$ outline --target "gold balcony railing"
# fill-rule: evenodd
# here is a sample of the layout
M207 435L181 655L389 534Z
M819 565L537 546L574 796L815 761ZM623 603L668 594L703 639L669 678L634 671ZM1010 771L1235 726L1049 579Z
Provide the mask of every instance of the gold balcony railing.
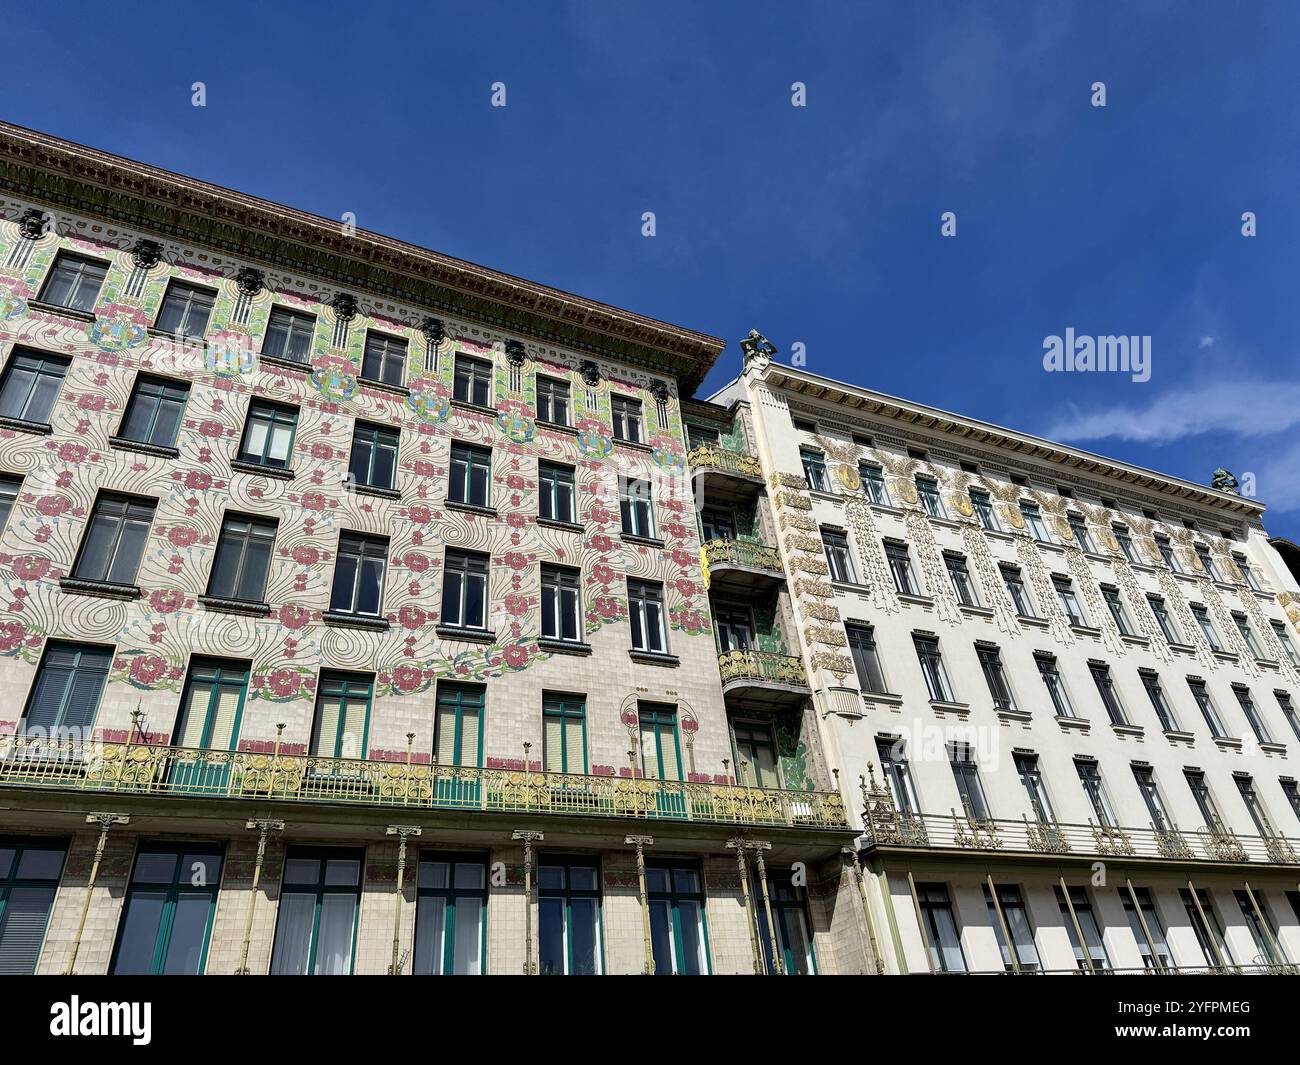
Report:
M690 450L687 457L689 465L694 469L716 470L762 480L762 469L758 459L748 454L729 451L710 445L702 445Z
M927 973L925 969L915 970L910 975L959 976L1000 975L1069 976L1214 975L1300 975L1300 967L1290 963L1255 963L1235 965L1176 966L1168 963L1157 969L1154 965L1141 968L1131 967L1119 968L1105 967L1099 959L1095 959L1095 968L1089 969L1082 960L1076 968L1041 969L1022 965L1017 974L1010 968L991 970L971 970Z
M129 795L230 798L389 807L623 818L741 825L847 829L847 817L839 793L767 789L709 783L448 766L410 761L390 762L134 744L52 744L11 736L0 738L0 788L53 789Z
M802 662L798 657L771 652L752 650L733 650L719 655L719 667L723 684L735 681L772 682L801 687L808 687L807 675Z
M720 566L733 565L781 573L784 569L780 555L776 548L764 544L733 540L709 540L703 546L710 571Z

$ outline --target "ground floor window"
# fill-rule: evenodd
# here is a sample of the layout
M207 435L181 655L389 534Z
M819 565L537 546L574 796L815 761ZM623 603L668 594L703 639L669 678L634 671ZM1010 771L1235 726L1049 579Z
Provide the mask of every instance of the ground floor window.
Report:
M595 859L544 858L538 868L540 972L545 975L594 975L602 972L601 905L599 864Z
M271 967L272 975L346 975L352 972L364 852L358 849L290 848L286 856Z
M941 883L916 883L915 889L922 919L931 963L934 969L944 972L966 972L966 965L960 941L960 936L947 886Z
M58 839L0 837L0 975L27 975L35 972L52 905L62 872L66 853L66 842Z
M654 863L647 864L646 880L653 952L656 975L707 975L710 971L702 878L698 866L692 863Z
M484 856L425 853L420 856L417 880L417 905L413 972L418 975L482 975L485 949L487 894L487 861Z
M197 975L203 973L223 864L223 850L219 845L199 843L143 844L137 853L123 911L111 970L113 974L140 975Z
M1060 913L1062 917L1074 951L1079 970L1103 970L1109 968L1108 957L1103 942L1102 933L1092 908L1086 889L1081 887L1070 887L1069 903L1060 887L1054 887ZM1076 919L1087 947L1087 956L1081 944L1075 926Z
M794 884L790 870L775 869L769 865L766 872L769 899L776 936L776 944L782 960L782 972L787 975L816 975L817 965L812 940L805 887ZM755 870L752 879L752 898L757 911L761 944L766 972L772 974L776 972L772 956L772 941L761 891L761 886Z

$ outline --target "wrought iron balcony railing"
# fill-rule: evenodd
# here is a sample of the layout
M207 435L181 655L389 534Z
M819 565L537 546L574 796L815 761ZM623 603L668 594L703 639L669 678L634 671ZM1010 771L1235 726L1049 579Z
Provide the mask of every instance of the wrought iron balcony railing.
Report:
M736 474L748 478L762 480L762 469L758 459L748 454L733 452L709 445L702 445L690 450L687 457L689 465L694 469L704 469Z
M1102 967L1099 961L1091 970L1081 960L1077 968L1044 969L1022 965L1018 973L1010 968L995 970L970 970L928 973L923 969L913 971L912 975L959 976L1001 975L1068 976L1214 975L1300 975L1300 967L1290 963L1272 963L1256 962L1240 965L1177 966L1166 963L1162 967L1122 968Z
M734 540L709 540L703 546L707 562L711 570L719 566L734 565L761 570L782 573L784 569L780 555L776 548L763 544Z
M734 650L719 654L719 666L723 685L735 681L770 682L800 687L808 687L807 675L802 660L795 656L755 650Z
M765 789L723 784L439 765L412 761L390 762L237 751L223 751L142 744L54 744L11 736L0 738L0 788L56 789L127 795L230 798L370 806L581 816L805 828L848 829L845 808L839 793Z

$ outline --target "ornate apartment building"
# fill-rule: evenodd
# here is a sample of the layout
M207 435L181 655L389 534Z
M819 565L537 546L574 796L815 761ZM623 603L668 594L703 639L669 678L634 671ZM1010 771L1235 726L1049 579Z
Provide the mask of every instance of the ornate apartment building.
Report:
M1288 761L1300 734L1300 588L1262 529L1260 505L1220 485L1209 489L775 364L771 344L751 333L741 375L711 400L691 399L725 342L379 236L19 128L0 125L0 691L0 973L788 974L1175 970L1282 971L1300 956L1300 800Z
M785 573L778 596L751 591L746 606L716 584L710 591L720 646L798 655L812 690L824 757L840 774L868 888L874 967L893 972L1292 972L1300 958L1300 803L1294 758L1300 739L1300 587L1261 525L1262 504L1240 496L1226 470L1208 488L778 364L771 344L751 333L742 375L710 400L730 418L687 419L695 451L753 471L755 488L740 507L706 483L701 500L706 558L747 558L770 574Z

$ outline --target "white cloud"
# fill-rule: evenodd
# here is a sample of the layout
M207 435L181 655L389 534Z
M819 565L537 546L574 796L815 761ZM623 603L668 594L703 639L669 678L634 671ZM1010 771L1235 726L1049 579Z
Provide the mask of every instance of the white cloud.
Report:
M1218 338L1210 335L1205 335L1200 338L1198 346L1202 349L1212 347L1216 342Z

